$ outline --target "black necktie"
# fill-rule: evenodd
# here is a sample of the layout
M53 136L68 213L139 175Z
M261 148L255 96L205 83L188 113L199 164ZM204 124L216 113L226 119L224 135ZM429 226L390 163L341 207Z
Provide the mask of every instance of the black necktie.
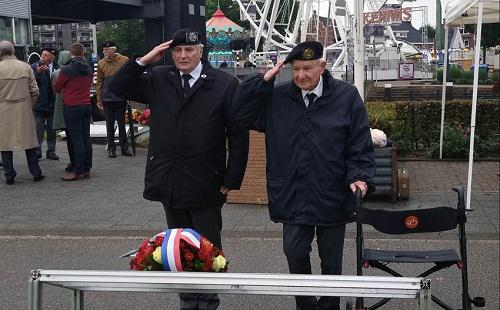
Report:
M184 97L186 97L190 89L190 87L189 80L193 77L189 74L182 74L183 84Z
M316 94L314 93L310 93L306 94L306 96L308 100L308 104L307 106L311 105L314 101L315 97L316 99Z

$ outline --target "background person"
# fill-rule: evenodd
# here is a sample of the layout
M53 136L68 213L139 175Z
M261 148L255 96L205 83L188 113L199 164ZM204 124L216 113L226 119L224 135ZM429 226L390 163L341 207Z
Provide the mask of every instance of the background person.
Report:
M36 101L39 91L32 69L29 65L16 59L13 43L6 41L0 41L0 149L6 184L11 185L15 183L15 178L17 174L13 166L13 151L24 150L26 155L29 170L33 177L35 182L42 181L44 177L38 163L37 151L38 141L36 133L35 122L32 110L33 105Z
M50 47L42 49L41 60L31 65L33 70L39 90L39 95L33 108L33 112L35 116L37 134L39 146L38 147L38 159L42 158L42 146L46 131L47 139L47 146L46 159L57 160L60 158L55 154L56 142L56 131L53 127L53 120L55 99L55 95L53 91L51 80L51 74L57 70L59 66L54 60L57 54L57 49Z
M63 111L64 109L62 93L55 92L55 99L54 110L53 123L52 128L55 130L65 130L65 137L67 145L68 152L70 163L66 166L65 171L69 172L73 169L74 161L74 154L69 133L66 126L64 119ZM69 51L61 51L58 56L58 61L59 67L61 68L65 65L70 62L71 56ZM60 68L52 74L51 80L53 84L56 80L60 71Z
M70 135L74 156L74 164L71 170L66 172L61 178L64 181L72 181L84 178L89 178L92 165L92 146L90 137L91 107L90 90L92 83L93 70L83 57L84 53L84 46L78 42L71 44L69 49L71 56L70 62L61 69L54 84L54 91L63 93L64 112L63 110L65 124Z
M102 110L104 107L106 121L108 156L111 158L116 158L115 133L115 119L118 124L120 147L121 145L121 154L127 156L134 156L129 150L125 126L125 117L127 102L114 94L109 90L108 86L110 79L118 70L122 66L129 60L128 57L121 55L116 52L116 44L112 41L106 41L102 46L105 57L98 62L97 71L96 94L97 92L97 106Z

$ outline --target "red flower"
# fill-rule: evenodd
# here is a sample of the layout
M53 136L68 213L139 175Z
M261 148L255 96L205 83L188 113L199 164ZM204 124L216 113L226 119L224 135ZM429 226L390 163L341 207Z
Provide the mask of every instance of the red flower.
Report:
M194 258L194 257L193 253L189 252L187 254L186 252L184 256L185 258L185 259L189 262L193 260Z
M155 248L156 247L157 247L161 246L164 238L164 236L160 235L156 237L154 241Z

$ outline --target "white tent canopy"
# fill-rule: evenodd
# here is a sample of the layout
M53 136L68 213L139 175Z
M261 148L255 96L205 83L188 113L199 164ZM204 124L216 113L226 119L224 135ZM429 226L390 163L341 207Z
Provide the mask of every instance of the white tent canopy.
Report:
M446 86L446 82L448 59L448 34L450 25L477 24L476 31L476 38L474 58L474 64L473 94L472 101L470 145L469 152L469 162L467 186L467 197L466 208L470 209L474 147L475 126L476 120L477 93L478 89L479 61L481 42L481 32L483 23L500 23L500 0L452 0L446 5L444 22L445 26L445 52L443 72L442 110L441 117L440 146L440 158L442 158L442 152L445 110Z
M479 0L451 0L447 5L445 11L445 23L449 25L453 25L476 24L478 15L478 4ZM500 13L499 8L500 4L500 0L483 0L483 6L482 23L498 23L500 19Z

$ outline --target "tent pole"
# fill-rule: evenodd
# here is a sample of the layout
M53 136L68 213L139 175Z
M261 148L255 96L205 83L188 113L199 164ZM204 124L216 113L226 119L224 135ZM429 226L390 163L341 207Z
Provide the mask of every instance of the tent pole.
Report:
M445 31L444 56L443 71L442 94L441 120L440 129L440 142L439 155L439 159L442 159L443 140L444 134L444 127L445 111L446 89L447 78L448 56L448 37L449 29L447 23L445 19Z
M479 63L479 57L481 53L481 39L483 7L483 0L478 0L478 16L476 32L476 38L474 54L474 75L473 86L472 109L471 115L470 134L469 163L468 170L467 190L466 205L466 209L470 209L471 196L472 186L472 171L473 167L474 145L475 132L476 114L478 87Z

